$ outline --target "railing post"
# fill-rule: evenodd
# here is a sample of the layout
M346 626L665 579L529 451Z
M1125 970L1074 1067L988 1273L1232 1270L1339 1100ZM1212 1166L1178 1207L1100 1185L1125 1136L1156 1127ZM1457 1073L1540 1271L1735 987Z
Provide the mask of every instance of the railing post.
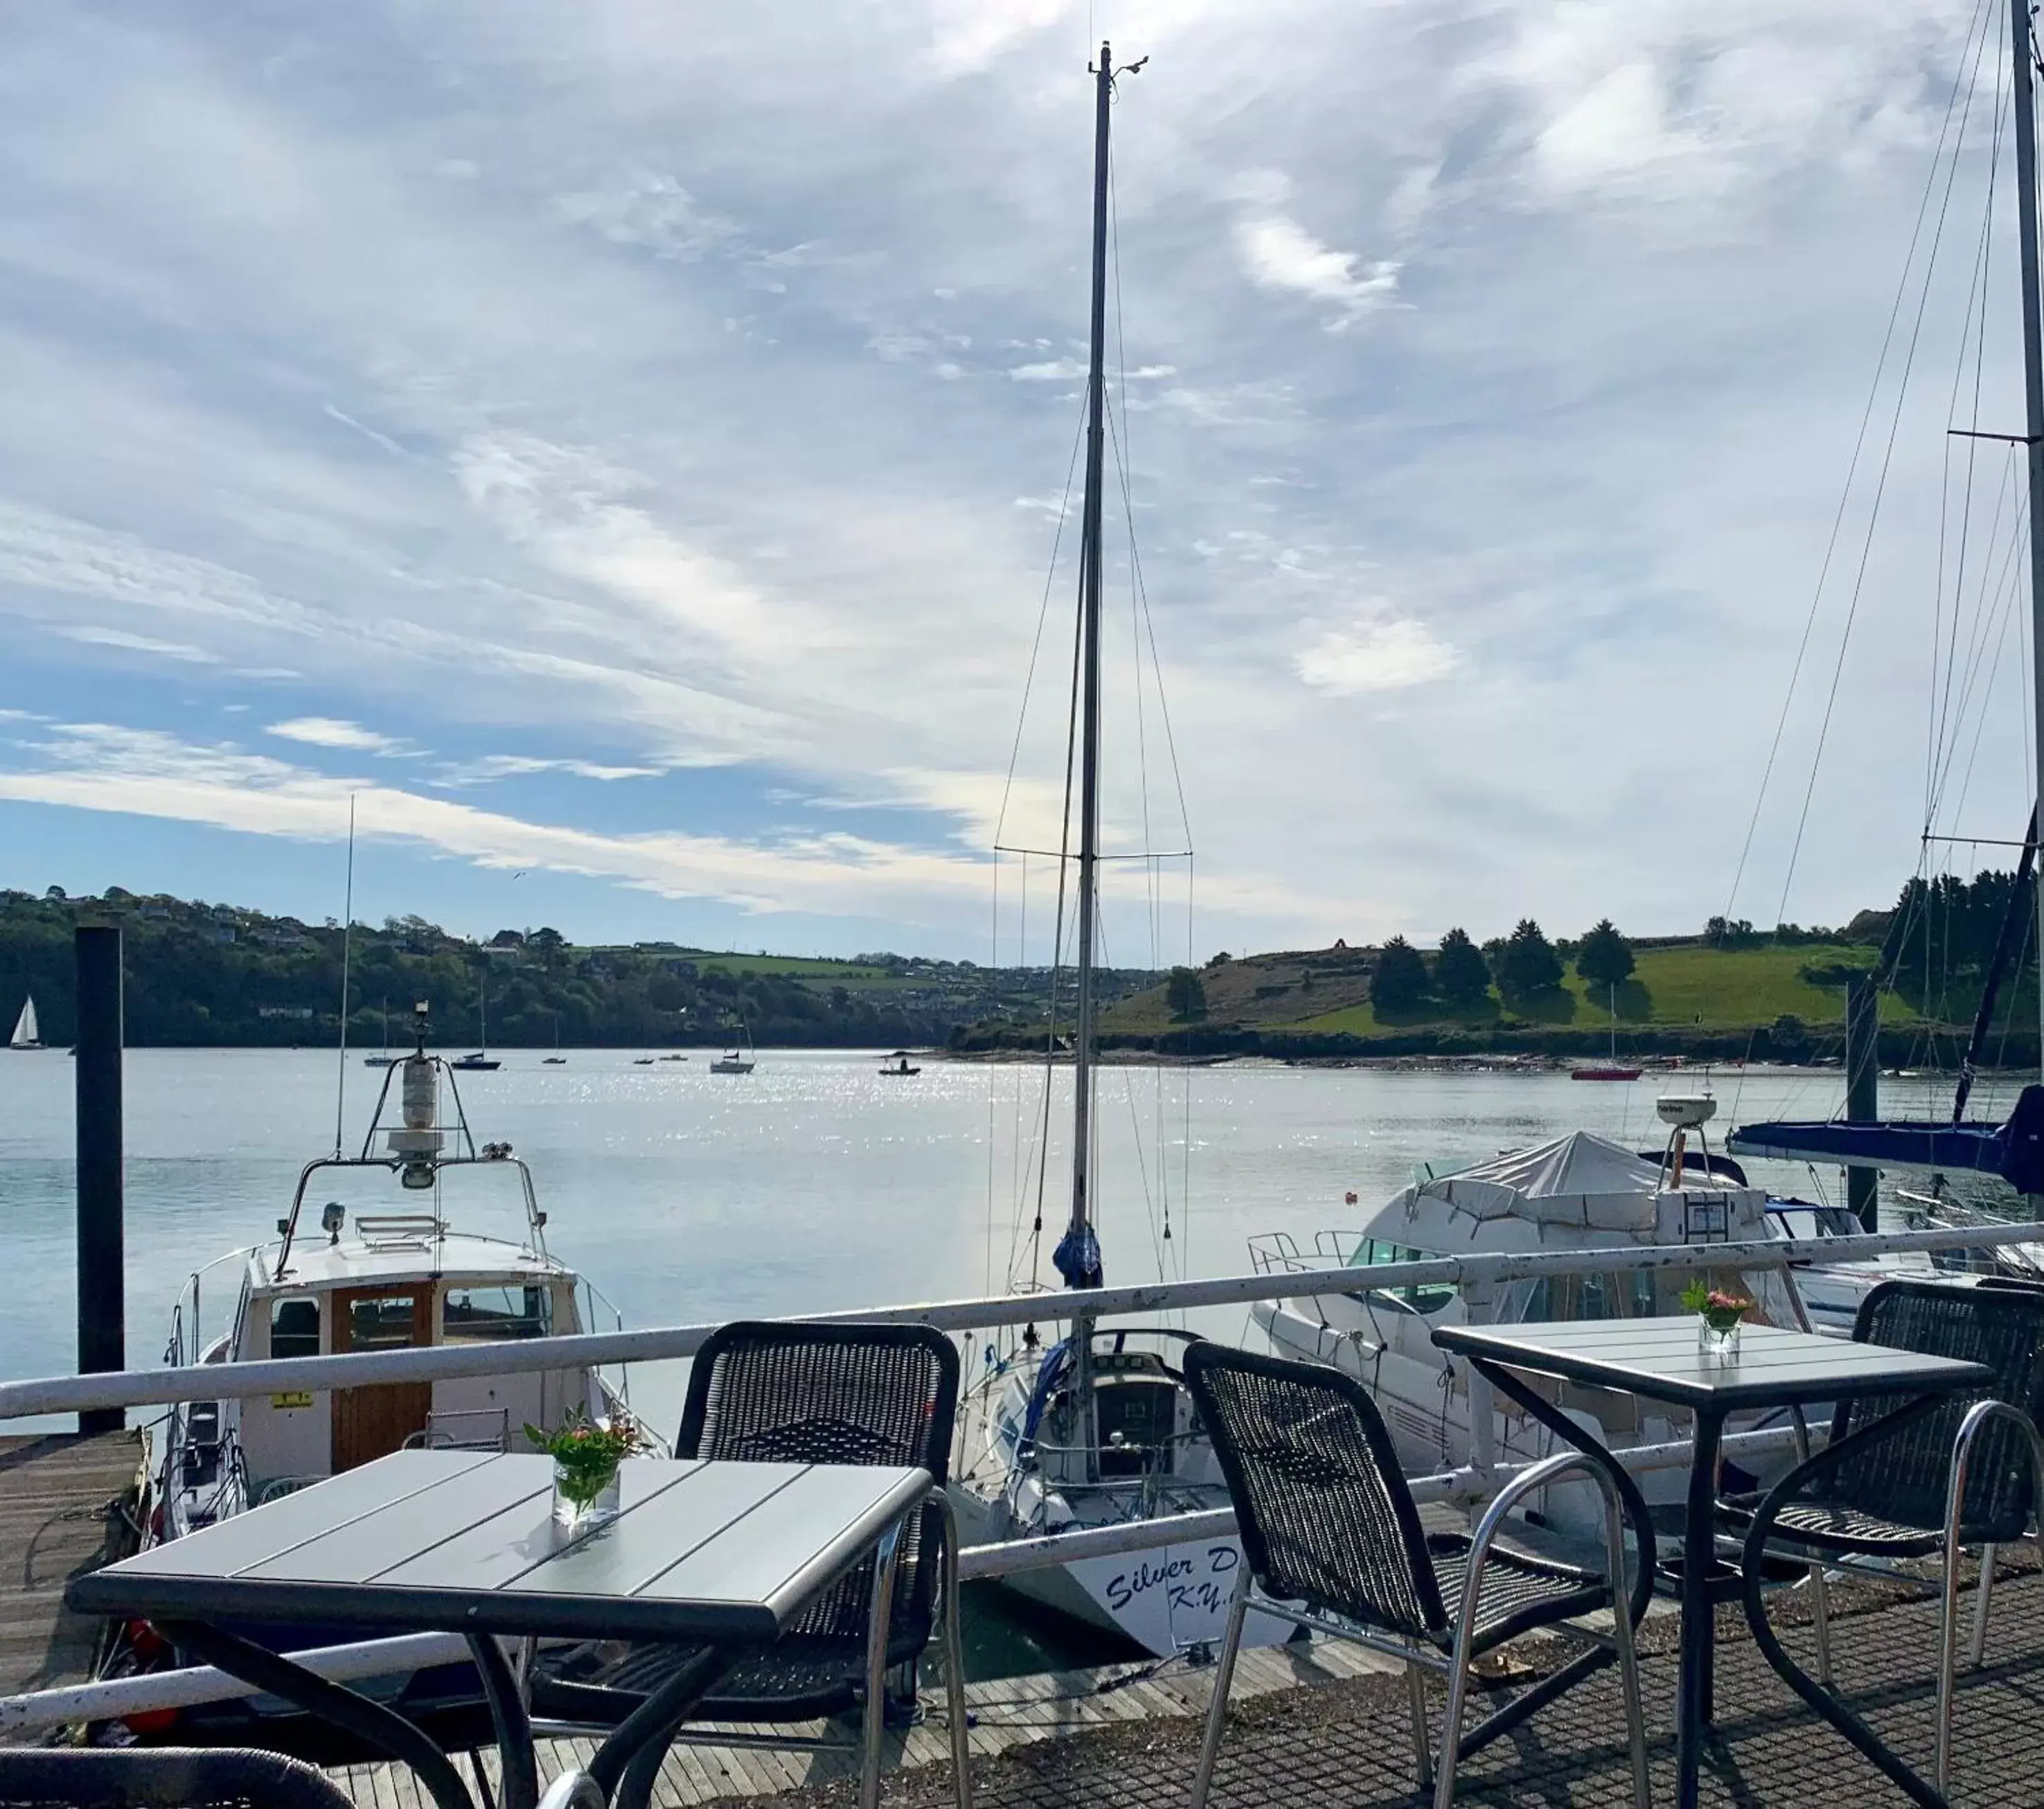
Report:
M123 1061L122 935L117 926L80 926L75 932L76 972L75 1074L77 1320L78 1368L80 1375L125 1370L125 1261L123 1228L122 1067ZM126 1424L124 1407L91 1407L79 1413L79 1430L85 1435L118 1430Z
M1494 1488L1497 1460L1494 1391L1490 1382L1472 1365L1467 1367L1467 1409L1470 1432L1470 1463L1478 1488L1486 1499ZM1460 1295L1470 1326L1491 1323L1496 1311L1496 1283L1485 1280L1464 1284ZM1484 1508L1480 1502L1470 1509L1472 1526L1480 1518Z

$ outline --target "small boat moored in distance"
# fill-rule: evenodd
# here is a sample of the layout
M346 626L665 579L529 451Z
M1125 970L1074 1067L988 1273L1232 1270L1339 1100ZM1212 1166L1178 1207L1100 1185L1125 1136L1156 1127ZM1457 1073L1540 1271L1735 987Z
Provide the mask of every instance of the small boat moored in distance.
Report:
M882 1076L911 1077L920 1074L920 1065L911 1065L907 1051L897 1049L883 1062L878 1071Z
M487 1053L487 988L486 972L478 976L478 1049L448 1063L449 1068L460 1072L494 1072L501 1067L501 1060L490 1057Z
M744 1075L752 1073L756 1065L756 1055L747 1030L741 1020L738 1028L738 1038L725 1053L710 1063L709 1072L719 1074Z
M40 1039L39 1022L33 995L25 999L7 1045L12 1050L21 1052L39 1051L45 1046Z
M1640 1079L1642 1070L1636 1067L1600 1064L1576 1068L1571 1071L1570 1079L1577 1081L1613 1082L1632 1082Z

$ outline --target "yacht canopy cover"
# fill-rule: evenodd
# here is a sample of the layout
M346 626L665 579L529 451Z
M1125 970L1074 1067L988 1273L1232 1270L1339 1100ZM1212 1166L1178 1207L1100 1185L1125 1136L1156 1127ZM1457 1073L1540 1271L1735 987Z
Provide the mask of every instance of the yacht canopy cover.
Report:
M1423 1198L1444 1202L1455 1212L1477 1222L1511 1218L1540 1227L1543 1243L1546 1227L1617 1234L1641 1242L1654 1242L1662 1221L1661 1171L1657 1163L1593 1134L1577 1130L1443 1177L1409 1186L1389 1204L1408 1212ZM1751 1225L1750 1237L1763 1237L1765 1195L1758 1190L1723 1186L1700 1168L1685 1174L1685 1192L1726 1201L1727 1230Z

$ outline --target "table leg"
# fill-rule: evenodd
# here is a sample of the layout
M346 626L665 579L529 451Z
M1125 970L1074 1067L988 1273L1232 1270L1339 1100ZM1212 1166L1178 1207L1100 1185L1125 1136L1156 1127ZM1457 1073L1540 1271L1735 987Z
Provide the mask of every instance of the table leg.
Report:
M499 1753L503 1809L536 1809L539 1795L536 1765L530 1721L517 1681L494 1635L471 1634L467 1640L490 1710Z
M731 1655L720 1648L705 1647L674 1671L659 1687L650 1693L603 1742L591 1761L587 1770L617 1809L644 1809L668 1742L692 1709L728 1666Z
M1709 1581L1715 1561L1716 1483L1723 1425L1723 1414L1700 1408L1694 1414L1693 1448L1685 1513L1683 1588L1681 1592L1677 1800L1679 1809L1693 1809L1698 1800L1701 1750L1714 1711L1714 1612Z
M163 1621L157 1623L169 1638L209 1665L340 1728L411 1767L440 1809L475 1809L472 1798L453 1765L428 1735L396 1711L308 1670L240 1636L198 1622Z

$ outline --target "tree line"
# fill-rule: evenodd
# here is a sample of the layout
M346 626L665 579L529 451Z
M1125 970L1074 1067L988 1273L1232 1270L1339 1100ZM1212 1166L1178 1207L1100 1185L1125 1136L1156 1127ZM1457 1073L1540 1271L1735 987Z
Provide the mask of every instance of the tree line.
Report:
M405 1042L413 1001L429 1001L435 1045L471 1047L481 1038L480 1006L486 987L489 1041L494 1046L670 1047L721 1042L742 1025L760 1045L861 1047L927 1046L1001 1006L1012 976L954 964L878 957L879 970L852 985L748 968L742 955L707 958L656 947L577 947L551 928L504 932L485 947L411 916L354 928L348 952L348 1043L371 1049L382 1041L386 1006L392 1040ZM340 1036L344 933L340 926L163 898L140 899L115 887L98 900L0 891L0 1010L10 1024L25 995L36 998L44 1041L60 1046L74 1040L75 926L81 921L119 921L125 932L126 1037L133 1045L332 1046Z

